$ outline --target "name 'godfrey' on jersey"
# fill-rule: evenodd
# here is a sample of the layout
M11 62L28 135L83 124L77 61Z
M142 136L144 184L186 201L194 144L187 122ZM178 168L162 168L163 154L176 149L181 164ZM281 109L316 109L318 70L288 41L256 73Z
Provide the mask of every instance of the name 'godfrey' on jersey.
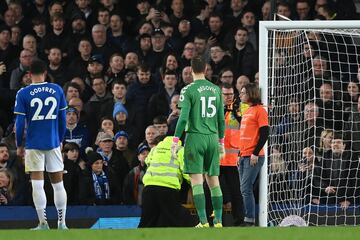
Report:
M18 91L16 98L14 113L18 115L24 115L26 120L26 141L25 148L30 149L49 150L58 147L64 136L59 136L59 124L63 125L67 123L65 122L58 123L66 120L62 117L58 117L67 107L66 100L62 88L56 84L43 82L41 83L34 83ZM17 145L22 146L22 139L17 139ZM23 129L23 126L15 126L17 128Z

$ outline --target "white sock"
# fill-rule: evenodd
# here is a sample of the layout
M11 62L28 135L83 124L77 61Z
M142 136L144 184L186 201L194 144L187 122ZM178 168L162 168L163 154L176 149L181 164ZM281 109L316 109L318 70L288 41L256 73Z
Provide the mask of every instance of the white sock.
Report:
M66 209L67 201L67 194L64 187L63 182L63 181L51 185L53 186L54 194L54 203L58 213L58 224L64 224L65 222Z
M33 200L37 213L40 224L42 223L46 223L47 222L46 211L46 205L47 201L44 189L44 180L31 180L32 186L32 192Z

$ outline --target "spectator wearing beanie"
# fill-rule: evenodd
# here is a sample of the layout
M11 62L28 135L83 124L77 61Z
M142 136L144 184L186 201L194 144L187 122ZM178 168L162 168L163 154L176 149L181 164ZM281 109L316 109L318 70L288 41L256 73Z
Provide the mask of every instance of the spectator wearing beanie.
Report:
M120 124L125 124L126 118L128 117L128 113L126 109L122 103L120 102L116 102L114 106L113 115L114 120L115 120Z
M145 160L151 150L150 147L145 144L140 144L137 150L137 157L138 165L133 168L132 169L127 176L124 181L124 188L123 195L124 203L127 204L134 204L141 205L142 193L144 186L142 179L146 171L146 169Z
M112 203L112 187L113 183L110 178L107 170L104 166L104 161L102 157L99 153L93 151L87 152L87 168L83 170L79 180L79 200L80 204L91 205L107 205Z
M86 127L83 126L78 124L79 118L79 114L76 108L75 107L70 105L67 109L66 112L66 130L64 140L64 142L73 142L77 144L79 146L80 150L80 155L83 159L85 156L85 149L90 146L90 136L88 131Z
M113 99L108 101L102 106L101 111L101 116L113 116L114 107L115 103L120 102L122 103L129 115L126 118L126 126L130 129L134 130L131 135L131 143L130 143L131 148L135 148L141 142L143 137L141 129L144 129L145 121L143 115L143 111L139 110L137 105L132 101L128 101L126 98L126 94L128 90L127 87L127 83L123 81L119 80L115 80L111 85L111 90L113 95ZM125 130L127 129L122 129Z
M129 166L131 167L135 167L138 163L134 163L134 160L136 156L135 152L131 149L129 147L129 143L128 138L129 138L128 134L124 131L120 131L116 133L114 139L117 151L118 150L119 150L127 161Z
M80 164L84 166L84 161L80 157L80 151L79 147L76 143L68 142L70 143L65 143L62 151L64 164L64 169L67 173L63 175L64 186L67 193L67 199L68 199L67 203L70 205L74 205L78 204L79 190L79 178L81 174L81 169Z
M118 126L118 129L126 132L128 136L129 144L130 142L132 146L133 144L133 142L135 135L136 130L135 129L133 124L129 122L128 117L128 112L124 106L121 102L117 102L114 104L113 117Z

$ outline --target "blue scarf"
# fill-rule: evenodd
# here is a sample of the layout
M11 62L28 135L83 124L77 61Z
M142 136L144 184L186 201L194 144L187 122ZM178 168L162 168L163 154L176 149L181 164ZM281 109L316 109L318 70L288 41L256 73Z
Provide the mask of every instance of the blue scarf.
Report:
M100 175L96 175L93 171L92 173L93 180L95 195L96 195L96 199L109 199L110 197L110 192L108 179L105 173L103 171Z
M97 148L96 152L100 154L102 157L104 161L104 165L107 166L110 159L108 159L110 158L106 156L104 152L103 152L101 148Z

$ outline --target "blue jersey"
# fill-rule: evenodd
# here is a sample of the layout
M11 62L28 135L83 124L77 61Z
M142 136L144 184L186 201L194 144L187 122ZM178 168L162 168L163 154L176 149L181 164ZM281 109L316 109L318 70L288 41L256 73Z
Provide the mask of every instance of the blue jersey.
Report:
M14 113L18 115L18 119L21 115L25 116L26 124L26 141L25 148L30 149L49 150L59 146L63 136L60 136L63 127L66 126L66 120L64 112L67 107L66 100L62 89L59 85L51 83L44 82L42 83L34 83L18 91L16 98ZM16 129L23 132L24 126L16 126ZM24 125L23 121L17 121L17 125ZM17 140L17 144L21 144L21 140ZM22 132L21 135L16 136L22 136Z

